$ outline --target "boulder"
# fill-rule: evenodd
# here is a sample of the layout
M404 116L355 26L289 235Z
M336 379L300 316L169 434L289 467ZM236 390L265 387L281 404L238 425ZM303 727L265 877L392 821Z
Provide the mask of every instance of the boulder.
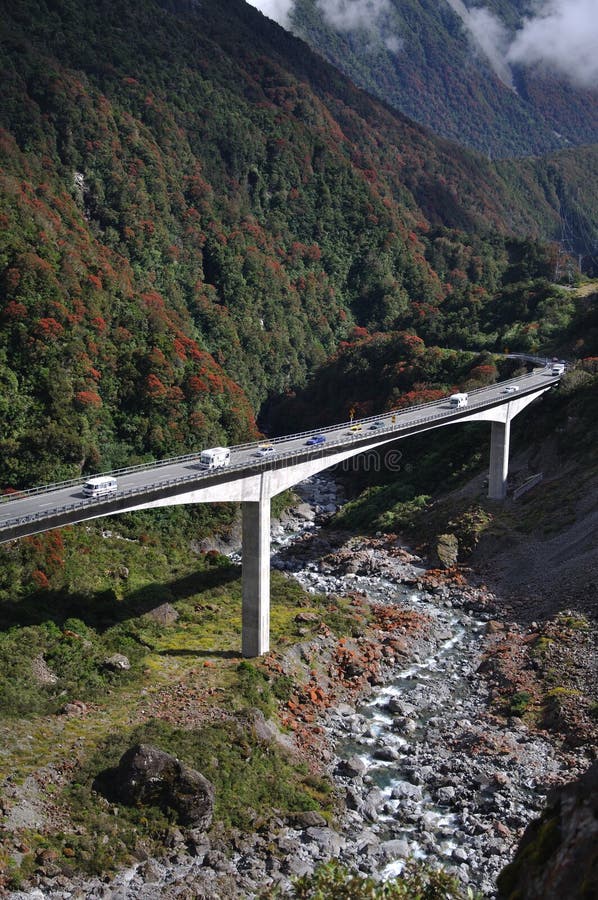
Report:
M178 620L179 614L172 604L166 602L145 613L143 618L150 619L161 625L172 625Z
M443 568L452 568L457 562L459 550L459 543L457 538L454 534L446 533L438 536L435 550L438 561Z
M127 656L119 653L116 653L105 659L102 664L104 668L114 671L125 671L131 669L131 664Z
M172 810L176 813L180 824L197 829L207 829L212 821L214 801L214 787L201 773L187 766L175 757L151 745L139 744L126 751L115 768L101 773L94 783L94 787L111 801L131 805L158 806L162 811Z
M311 810L297 813L288 817L290 823L300 830L312 827L326 827L328 823L325 817L321 813Z
M32 660L31 667L32 673L35 680L38 684L45 685L55 685L58 681L58 676L50 670L42 654L40 653Z
M500 874L497 881L499 898L521 897L530 900L586 900L597 897L598 873L598 762L596 760L580 779L556 789L549 795L546 808L541 817L529 824L521 839L513 861Z
M340 760L336 768L337 774L350 778L356 778L361 776L367 771L367 765L359 756L355 755L347 759Z

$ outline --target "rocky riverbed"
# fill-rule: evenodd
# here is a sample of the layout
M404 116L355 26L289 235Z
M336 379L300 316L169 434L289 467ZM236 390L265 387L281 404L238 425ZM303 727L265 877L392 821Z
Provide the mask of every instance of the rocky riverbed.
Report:
M306 754L315 768L324 768L332 775L338 796L339 815L334 824L313 812L269 823L251 835L188 834L175 832L164 859L145 859L109 881L48 879L31 891L11 893L12 900L91 898L222 898L267 896L276 884L284 890L292 876L311 871L317 863L333 858L350 867L383 879L400 872L407 856L440 864L487 897L493 897L496 875L511 858L517 840L527 823L537 816L550 787L576 777L588 767L591 752L586 745L568 747L547 732L528 729L521 719L494 715L490 705L492 685L483 673L490 649L505 632L497 600L485 587L468 583L462 574L432 571L395 537L351 538L319 527L341 502L334 483L322 477L302 485L303 501L273 529L273 565L300 581L309 592L353 597L357 625L351 638L340 641L325 629L267 660L272 670L292 675L301 686L288 702L284 720L294 752ZM267 740L290 741L257 715L255 725Z

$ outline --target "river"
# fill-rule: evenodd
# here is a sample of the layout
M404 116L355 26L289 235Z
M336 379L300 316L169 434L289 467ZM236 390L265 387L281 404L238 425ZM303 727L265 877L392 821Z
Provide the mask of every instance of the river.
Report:
M316 476L297 488L303 502L272 528L272 565L298 579L308 592L357 596L403 621L421 623L415 630L399 625L393 635L380 638L381 652L399 646L399 656L388 654L377 678L351 702L339 701L322 710L316 724L328 747L327 764L343 808L333 828L318 814L306 814L302 822L276 822L263 835L237 835L231 844L201 839L192 852L181 843L166 858L145 860L109 880L81 879L10 894L11 900L100 900L153 900L159 898L252 898L278 884L284 891L293 876L312 871L316 864L334 857L349 868L386 880L400 873L408 856L442 866L485 897L494 897L496 875L512 857L514 846L527 823L538 815L549 787L578 774L567 769L571 761L547 734L529 731L520 719L506 720L490 713L486 683L478 668L485 652L484 637L497 613L494 600L485 589L426 579L425 564L395 541L383 538L327 537L320 524L342 503L336 484L326 476ZM309 652L323 650L325 639L316 639Z

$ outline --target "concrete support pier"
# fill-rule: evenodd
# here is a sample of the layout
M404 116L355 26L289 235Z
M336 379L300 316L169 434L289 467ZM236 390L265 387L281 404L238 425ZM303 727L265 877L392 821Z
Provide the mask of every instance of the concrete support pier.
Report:
M509 459L510 429L510 419L503 423L499 421L492 421L488 495L489 499L498 500L504 500L506 496Z
M244 657L257 657L269 651L270 605L270 497L265 495L258 502L248 501L242 503L242 653Z

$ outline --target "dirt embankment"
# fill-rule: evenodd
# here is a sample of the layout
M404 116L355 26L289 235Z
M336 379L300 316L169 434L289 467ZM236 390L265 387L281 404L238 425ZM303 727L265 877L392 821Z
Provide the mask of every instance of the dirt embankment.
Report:
M531 459L522 455L511 462L512 478L520 482L532 472L543 472L544 478L538 485L516 502L510 495L503 505L484 504L492 519L468 559L476 578L482 579L499 601L502 624L489 639L486 672L495 697L512 706L511 714L524 715L529 722L560 734L569 745L583 744L598 749L598 470L595 466L572 462L565 464L548 445ZM467 490L476 491L472 483Z

